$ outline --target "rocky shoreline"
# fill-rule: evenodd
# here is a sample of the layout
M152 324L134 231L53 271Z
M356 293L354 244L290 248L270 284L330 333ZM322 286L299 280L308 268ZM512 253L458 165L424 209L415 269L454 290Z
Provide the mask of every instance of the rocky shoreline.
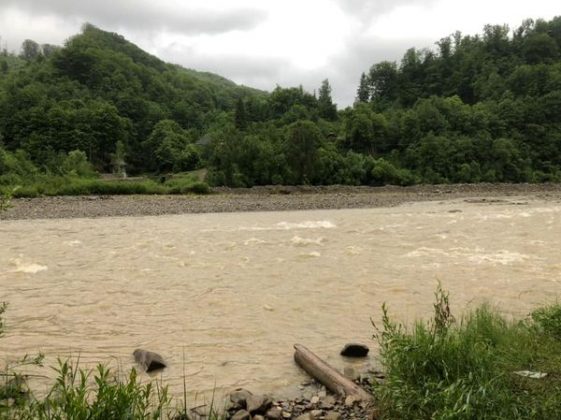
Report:
M300 387L302 395L289 399L277 399L268 395L254 394L248 390L240 388L231 392L224 408L224 418L231 420L334 420L375 420L379 415L374 400L365 401L353 395L343 396L334 394L325 388L322 384L311 378L310 380L302 383ZM371 392L374 382L380 383L384 381L384 376L383 372L373 369L360 374L356 372L345 372L355 383L366 391ZM207 420L212 417L213 405L204 404L190 409L187 418L191 420Z
M150 216L195 213L304 210L391 207L410 202L431 201L476 198L519 197L561 202L561 184L458 184L454 185L422 185L407 187L399 187L305 186L292 187L288 186L272 186L243 189L215 188L210 195L174 195L68 196L27 198L13 199L11 208L0 215L1 220L32 219Z
M352 396L342 397L328 392L324 387L313 380L301 386L308 389L301 397L288 400L274 400L264 395L255 395L244 389L238 389L231 393L225 417L232 420L282 420L286 419L305 420L359 420L376 419L378 415L374 403L370 401L362 401ZM379 372L370 372L361 376L354 381L366 390L370 390L374 381L383 381L383 374ZM195 420L202 420L207 418L206 405L191 410L191 417Z

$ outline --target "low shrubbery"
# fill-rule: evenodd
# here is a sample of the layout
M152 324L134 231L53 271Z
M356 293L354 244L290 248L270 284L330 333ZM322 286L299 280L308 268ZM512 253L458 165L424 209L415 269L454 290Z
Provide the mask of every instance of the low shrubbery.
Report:
M127 375L118 375L108 368L100 364L93 370L79 369L79 361L59 360L59 365L55 368L56 374L54 384L44 397L37 399L27 386L27 376L18 372L21 367L27 365L42 365L43 355L32 357L25 357L0 371L0 418L24 420L49 419L95 420L118 419L136 420L155 419L167 419L180 420L189 418L185 391L184 401L176 402L169 396L167 388L156 381L142 382L134 368ZM223 418L210 403L208 420L216 420ZM3 332L3 321L2 317L7 305L0 302L0 336Z
M375 386L374 392L383 418L396 419L536 419L561 418L561 305L555 305L536 310L528 320L509 322L485 305L456 321L450 314L447 294L438 289L435 317L428 322L417 322L411 330L391 320L385 306L383 310L383 326L377 329L376 336L380 345L380 356L386 371L386 379L383 384ZM544 378L536 379L525 376L531 372L548 373Z
M11 198L64 195L116 195L139 194L210 194L210 187L196 176L188 174L176 174L169 178L153 179L148 178L128 179L124 178L104 179L100 178L86 158L86 154L78 150L70 152L66 155L57 157L53 166L40 171L21 151L12 153L0 148L0 209L7 207Z

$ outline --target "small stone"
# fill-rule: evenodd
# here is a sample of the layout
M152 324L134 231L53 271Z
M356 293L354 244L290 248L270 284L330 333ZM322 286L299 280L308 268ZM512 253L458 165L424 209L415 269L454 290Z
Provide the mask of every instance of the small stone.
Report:
M327 396L327 392L325 388L326 387L322 387L318 393L318 396L321 398L325 398Z
M286 419L290 419L292 417L292 413L287 411L283 411L282 413L282 417Z
M310 413L305 413L297 417L296 418L295 420L316 420L312 414Z
M269 398L263 396L253 395L249 395L246 399L246 407L247 411L251 414L259 413L263 413L267 411L267 409L271 406L272 402Z
M282 409L281 409L278 407L273 407L267 411L266 414L267 419L274 420L280 420L282 416Z
M337 412L333 411L331 411L325 414L327 415L324 416L324 420L340 420L341 418L341 414Z
M336 401L335 397L331 395L327 396L321 401L321 402L320 406L325 409L330 409L335 405Z
M251 418L250 413L245 410L240 410L233 415L235 416L232 416L231 420L250 420Z
M317 396L313 396L310 401L312 405L313 404L318 404L320 401L320 397L316 395Z
M323 411L321 410L315 409L317 410L313 410L310 412L313 418L315 419L321 417L323 413Z
M252 419L253 420L265 420L265 417L261 415L254 415Z
M350 407L351 407L360 399L353 395L350 395L345 398L345 406Z
M366 357L369 352L369 348L365 345L357 343L348 343L343 348L340 353L343 356L348 357L359 358Z
M344 376L352 380L356 380L359 376L359 375L354 368L350 366L346 366L344 369Z

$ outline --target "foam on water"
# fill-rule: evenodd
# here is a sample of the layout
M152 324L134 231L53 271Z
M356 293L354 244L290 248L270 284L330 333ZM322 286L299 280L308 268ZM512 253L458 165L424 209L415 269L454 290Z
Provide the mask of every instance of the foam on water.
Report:
M467 258L470 261L479 264L485 263L505 265L509 265L515 263L522 263L527 261L533 257L523 254L517 252L513 252L506 250L501 250L495 253L474 255Z
M10 260L11 264L15 267L8 272L15 272L31 274L36 274L40 272L48 270L48 266L43 265L35 263L26 262L21 258L15 258Z
M281 229L287 230L298 229L331 229L336 228L336 225L332 222L328 220L322 220L318 221L306 221L297 223L285 222L280 222L276 225Z
M276 224L272 226L264 226L266 227L258 226L241 226L236 230L243 231L272 231L287 230L310 229L333 229L337 227L333 222L326 220L320 220L318 221L290 222L283 221Z
M299 236L294 236L290 241L291 244L295 246L302 246L302 247L310 245L321 245L325 242L325 238L321 237L316 239L308 238L303 238Z

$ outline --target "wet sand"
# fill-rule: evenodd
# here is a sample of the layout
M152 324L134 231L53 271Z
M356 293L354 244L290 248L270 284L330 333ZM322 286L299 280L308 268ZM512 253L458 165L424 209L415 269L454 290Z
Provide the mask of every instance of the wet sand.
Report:
M354 187L348 186L308 187L286 187L276 186L241 189L215 188L210 195L162 195L84 196L23 198L13 200L12 208L0 215L0 219L8 220L21 219L85 218L116 216L147 216L177 214L258 211L273 211L391 207L410 202L432 201L458 199L477 200L491 203L510 198L547 200L561 203L561 184L457 184L455 185L425 185L406 187Z

